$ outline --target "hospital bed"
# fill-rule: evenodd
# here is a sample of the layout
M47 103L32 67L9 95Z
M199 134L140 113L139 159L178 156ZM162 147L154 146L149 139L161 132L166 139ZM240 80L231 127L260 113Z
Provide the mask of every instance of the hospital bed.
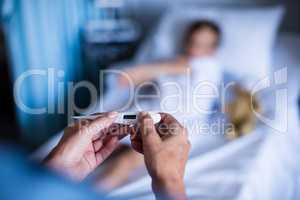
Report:
M299 116L296 100L298 95L299 87L300 61L299 57L300 47L300 35L284 33L279 35L273 50L273 57L274 69L287 65L288 81L287 87L289 96L288 105L288 128L284 133L280 133L267 126L260 126L251 134L234 141L226 142L223 137L215 136L201 136L202 141L198 149L194 149L187 165L185 179L189 199L259 199L263 200L268 199L299 199L299 194L298 189L300 184L299 180L300 174L299 168L300 164L299 148L300 136ZM110 196L117 197L123 197L131 199L155 199L151 190L151 178L146 175L125 185L112 192ZM270 101L266 100L265 104Z
M285 130L280 132L275 130L269 126L261 124L250 134L239 139L229 142L219 135L201 135L201 144L198 149L194 149L186 167L186 171L185 182L189 199L259 199L263 200L270 199L296 199L300 197L298 189L300 184L300 168L300 158L299 113L298 115L297 99L299 95L300 69L300 35L289 33L281 33L276 37L275 44L272 48L272 66L271 70L275 71L286 66L287 79L287 83L282 86L287 89L288 101L288 106L287 119L279 118L275 123L282 123L283 120L287 120L288 124ZM126 184L115 190L109 194L109 196L133 199L155 199L151 189L151 181L146 172L141 172L142 175L131 180ZM49 152L58 141L61 136L61 133L50 140L37 151L33 156L36 159L41 159ZM274 97L267 96L266 98L262 98L262 104L268 110L273 111L276 107L275 102L269 99ZM136 59L139 63L148 56L145 49L149 48L147 41L142 47Z

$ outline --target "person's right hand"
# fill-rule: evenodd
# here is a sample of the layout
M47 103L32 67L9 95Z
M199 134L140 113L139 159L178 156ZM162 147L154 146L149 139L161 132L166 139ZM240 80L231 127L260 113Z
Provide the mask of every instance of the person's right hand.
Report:
M135 134L131 135L131 139L132 147L137 151L144 154L145 163L150 176L152 177L152 188L157 197L172 199L184 199L186 198L183 180L185 168L190 148L190 144L187 137L187 130L174 118L170 115L161 113L161 122L155 126L151 117L146 113L142 112L139 117L138 124Z

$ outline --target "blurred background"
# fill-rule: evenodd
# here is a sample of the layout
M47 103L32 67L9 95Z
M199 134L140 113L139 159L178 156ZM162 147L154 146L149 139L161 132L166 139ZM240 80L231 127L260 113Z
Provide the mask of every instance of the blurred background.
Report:
M25 144L29 149L33 149L61 130L67 123L67 109L71 105L67 105L67 81L78 82L84 80L90 81L96 85L98 89L106 87L99 85L98 70L108 68L116 63L133 59L143 43L153 32L157 27L159 22L170 6L178 3L195 4L205 7L233 7L237 9L245 7L262 7L276 5L283 5L286 9L279 30L280 34L290 34L300 42L300 0L294 0L163 0L39 0L1 0L0 6L1 10L0 55L1 69L0 73L1 79L1 111L0 115L1 121L1 139L17 141ZM48 88L49 83L46 75L26 79L22 82L21 93L22 100L28 107L37 108L46 106L48 110L47 114L28 114L18 108L14 102L13 89L15 81L24 72L31 69L50 69L54 70L54 76L53 81L56 86L53 90ZM75 104L83 108L88 105L90 98L86 90L82 89L76 92ZM63 94L64 99L56 100L62 96L57 94ZM62 107L58 102L64 102Z

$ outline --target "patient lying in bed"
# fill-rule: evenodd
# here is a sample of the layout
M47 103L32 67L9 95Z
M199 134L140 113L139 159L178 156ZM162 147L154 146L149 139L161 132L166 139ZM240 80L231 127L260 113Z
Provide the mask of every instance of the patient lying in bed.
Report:
M165 100L163 106L161 101L154 106L152 104L148 109L158 109L162 111L171 113L181 121L197 117L201 114L206 114L210 112L214 100L210 99L201 99L194 102L194 92L190 97L185 93L196 87L198 83L206 82L210 85L219 86L222 75L220 64L216 63L215 55L221 39L221 32L218 26L212 22L208 21L196 21L190 26L185 35L182 42L182 52L173 60L137 66L124 70L128 76L118 76L117 81L118 87L124 90L129 87L135 87L148 81L155 81L160 90L161 98ZM104 172L98 185L109 190L119 186L128 180L131 174L139 168L143 166L143 160L141 155L129 149L125 149L121 154L114 158L108 163L107 168ZM250 96L248 92L240 87L235 87L236 96L236 100L226 106L225 109L230 116L228 117L238 129L229 133L228 137L234 138L243 134L240 132L249 132L254 125L249 104L250 103ZM214 88L203 87L204 89L198 90L198 93L205 93L208 95L212 93ZM177 88L165 86L171 82L184 89L182 94L178 93ZM175 94L174 93L179 94L179 99L167 98ZM243 112L237 112L237 105L239 108ZM255 107L258 106L255 100ZM187 81L187 76L191 79ZM117 108L108 108L112 110Z

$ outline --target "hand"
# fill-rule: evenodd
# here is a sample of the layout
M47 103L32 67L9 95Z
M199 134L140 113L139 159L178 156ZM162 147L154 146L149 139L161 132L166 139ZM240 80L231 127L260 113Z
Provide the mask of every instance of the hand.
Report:
M100 164L114 151L118 144L118 138L127 132L123 127L114 128L113 122L117 116L117 112L112 112L110 113L104 113L103 116L91 121L79 121L71 126L67 127L64 131L64 135L58 144L45 160L45 164L51 168L67 175L72 179L79 181L83 179Z
M152 179L152 185L154 193L158 196L162 195L163 198L174 199L184 199L186 198L183 180L185 167L188 157L190 146L190 144L187 138L187 131L170 115L161 113L161 122L155 127L151 118L148 114L142 113L139 118L139 122L136 133L131 135L131 142L134 149L144 154L145 163L148 171Z

